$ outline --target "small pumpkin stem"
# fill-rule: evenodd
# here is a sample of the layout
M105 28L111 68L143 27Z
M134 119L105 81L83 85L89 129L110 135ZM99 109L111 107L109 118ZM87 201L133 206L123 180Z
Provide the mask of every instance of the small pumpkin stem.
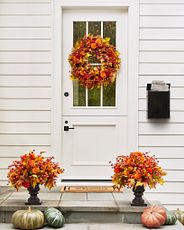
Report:
M31 206L29 206L28 209L29 212L31 212Z

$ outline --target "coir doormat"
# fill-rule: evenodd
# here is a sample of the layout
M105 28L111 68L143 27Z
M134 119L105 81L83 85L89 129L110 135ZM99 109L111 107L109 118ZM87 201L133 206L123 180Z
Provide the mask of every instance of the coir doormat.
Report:
M107 193L111 192L122 192L123 190L122 188L120 191L118 190L113 190L115 189L111 186L64 186L61 188L61 192L70 192L72 193L77 192L75 193L91 192L102 193L109 192Z

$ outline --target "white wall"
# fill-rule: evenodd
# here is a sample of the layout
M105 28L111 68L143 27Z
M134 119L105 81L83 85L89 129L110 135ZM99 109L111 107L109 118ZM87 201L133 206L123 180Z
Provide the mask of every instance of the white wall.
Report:
M50 150L51 120L51 34L51 4L50 0L0 0L0 185L6 184L7 166L15 159L24 153L35 148L38 150Z
M159 200L169 208L173 208L180 207L184 209L184 131L184 0L140 0L140 48L139 93L139 149L143 151L149 151L159 157L160 164L167 170L168 174L166 178L167 181L164 186L160 186L155 190L148 190L146 197L149 199L155 199ZM171 83L171 118L168 120L159 121L155 122L147 119L146 106L146 84L151 82L153 80L163 80L166 82Z

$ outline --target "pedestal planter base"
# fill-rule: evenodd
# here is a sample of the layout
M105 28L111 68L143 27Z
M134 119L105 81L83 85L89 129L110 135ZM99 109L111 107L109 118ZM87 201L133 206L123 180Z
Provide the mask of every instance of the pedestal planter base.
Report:
M30 196L25 204L28 205L41 205L42 202L40 200L37 196L39 192L40 189L38 184L37 186L36 184L35 188L31 187L31 186L26 189L29 191Z
M131 206L147 206L147 205L142 197L145 190L143 184L142 186L138 186L133 188L133 190L135 197L132 201Z

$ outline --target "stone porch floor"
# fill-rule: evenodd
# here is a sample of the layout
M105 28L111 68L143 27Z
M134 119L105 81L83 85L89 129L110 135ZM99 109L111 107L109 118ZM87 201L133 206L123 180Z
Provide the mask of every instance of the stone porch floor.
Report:
M40 198L43 204L35 207L43 211L48 207L56 207L62 211L66 219L66 223L64 229L68 230L72 230L77 227L77 230L108 230L113 229L117 230L122 229L133 230L146 229L140 224L140 216L144 208L145 207L131 207L130 203L133 197L132 192L130 191L126 191L122 193L60 193L60 186L51 190L50 191L42 187L39 194L39 198ZM4 230L8 229L12 229L12 224L6 224L11 222L11 217L14 211L21 209L27 209L27 205L25 203L29 196L27 190L23 189L17 192L17 191L8 187L0 187L0 229ZM180 230L184 229L183 224L182 226L178 221L177 225L171 226L163 226L162 229L171 230ZM152 204L158 203L160 202L152 201L149 203Z

